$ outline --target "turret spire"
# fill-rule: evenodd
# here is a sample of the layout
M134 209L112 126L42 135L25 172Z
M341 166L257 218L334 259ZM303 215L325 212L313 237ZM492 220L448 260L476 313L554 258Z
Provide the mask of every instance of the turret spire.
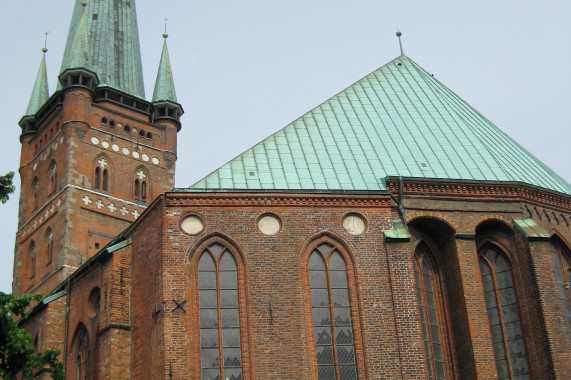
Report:
M47 48L45 46L42 50L43 54L39 69L37 75L32 92L28 106L25 115L27 116L31 116L35 115L38 110L45 104L49 97L48 84L47 79L46 62L45 53L47 52Z
M83 9L76 32L72 47L71 54L71 58L68 67L62 68L62 73L65 69L72 68L79 68L90 69L89 56L89 43L88 39L87 26L85 18L85 8L87 4L84 0L82 3Z
M177 103L177 99L170 62L166 40L168 36L166 32L166 25L165 28L165 32L163 35L164 40L162 53L158 71L152 100L153 102L162 101L169 101Z

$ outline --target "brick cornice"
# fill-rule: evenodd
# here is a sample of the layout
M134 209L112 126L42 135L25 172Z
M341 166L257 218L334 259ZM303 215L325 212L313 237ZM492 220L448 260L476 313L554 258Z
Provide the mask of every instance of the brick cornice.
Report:
M285 192L281 193L246 193L238 192L234 193L224 192L172 192L166 194L166 200L167 206L216 206L237 207L252 206L295 207L342 207L389 208L391 205L391 199L389 194L381 194L321 193L315 194L307 193L303 194L297 193L289 193Z
M528 202L568 212L571 212L571 196L560 193L552 192L521 183L479 182L457 181L427 180L423 179L403 179L403 193L408 198L430 198L468 200L480 201L489 200L495 201ZM386 181L386 188L394 194L398 194L399 190L399 180L391 178Z

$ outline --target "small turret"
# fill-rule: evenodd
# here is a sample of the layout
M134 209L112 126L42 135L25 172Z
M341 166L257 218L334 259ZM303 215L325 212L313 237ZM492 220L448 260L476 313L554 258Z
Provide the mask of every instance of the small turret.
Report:
M45 46L42 50L43 54L41 62L26 112L20 121L19 124L22 129L20 140L26 135L30 134L34 134L37 128L37 121L35 115L44 104L45 104L49 97L47 77L45 53L47 52L47 48Z
M89 44L87 26L85 14L85 9L87 2L82 1L83 11L74 38L69 61L66 66L63 66L59 79L61 85L63 89L71 87L83 87L88 89L93 92L99 82L96 73L90 70L89 48Z
M163 35L164 41L162 53L156 80L152 101L154 112L154 121L156 122L169 120L175 122L178 132L181 129L180 118L184 112L181 105L177 101L172 72L170 62L166 40L169 34L165 33Z

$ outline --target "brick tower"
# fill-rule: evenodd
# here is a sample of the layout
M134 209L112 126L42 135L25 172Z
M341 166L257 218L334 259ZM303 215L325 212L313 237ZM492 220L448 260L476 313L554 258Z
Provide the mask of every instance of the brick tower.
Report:
M164 45L152 101L145 100L136 15L135 2L118 2L110 0L95 0L88 3L76 1L56 92L49 97L47 82L45 52L25 116L20 121L22 146L20 167L21 187L18 228L15 251L13 290L14 294L37 293L47 294L136 219L156 196L174 188L177 132L181 129L180 118L184 110L177 102L165 38Z

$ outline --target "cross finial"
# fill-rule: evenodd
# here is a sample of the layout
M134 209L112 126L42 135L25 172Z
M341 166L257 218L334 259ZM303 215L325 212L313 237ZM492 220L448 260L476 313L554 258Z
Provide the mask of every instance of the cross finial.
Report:
M47 39L49 31L45 33L45 37L44 46L42 49L42 51L44 54L48 51L47 46Z
M162 36L166 39L168 37L167 30L167 20L169 19L165 18L164 28L164 32Z
M404 54L402 44L401 38L402 34L397 28L396 36L398 37L399 41L400 51L402 56Z

